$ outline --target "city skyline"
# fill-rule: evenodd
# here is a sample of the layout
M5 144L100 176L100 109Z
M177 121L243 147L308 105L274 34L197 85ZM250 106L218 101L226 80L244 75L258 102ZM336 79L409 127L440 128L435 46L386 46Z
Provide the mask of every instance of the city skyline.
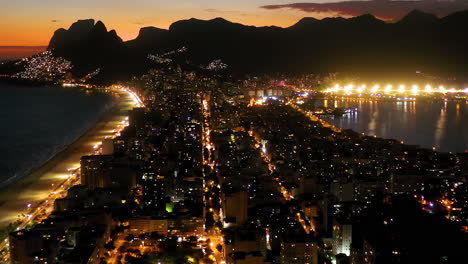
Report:
M465 248L468 242L468 36L463 28L468 27L468 0L322 0L300 3L295 0L182 1L156 0L45 1L17 0L3 4L0 13L0 122L4 127L0 135L0 264L403 264L410 263L443 264L468 263Z

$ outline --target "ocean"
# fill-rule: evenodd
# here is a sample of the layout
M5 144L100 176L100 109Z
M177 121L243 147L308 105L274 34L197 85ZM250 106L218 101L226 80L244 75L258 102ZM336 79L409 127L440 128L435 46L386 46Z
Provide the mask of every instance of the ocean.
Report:
M0 188L4 187L27 175L45 163L72 143L97 123L110 108L115 104L116 100L109 94L98 92L87 93L79 88L74 88L55 86L26 86L8 83L0 82Z
M350 99L342 100L326 100L321 103L331 106L359 109L356 113L345 114L343 117L334 118L329 116L324 118L329 122L338 127L349 129L370 135L375 135L384 138L390 138L403 141L407 144L419 145L426 148L436 147L437 150L444 152L468 152L468 102L464 101L450 101L446 102L442 101L426 101L404 102L377 101Z

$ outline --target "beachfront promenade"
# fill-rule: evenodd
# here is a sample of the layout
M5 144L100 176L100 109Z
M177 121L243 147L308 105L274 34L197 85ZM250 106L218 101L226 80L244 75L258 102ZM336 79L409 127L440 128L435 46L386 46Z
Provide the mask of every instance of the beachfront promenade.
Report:
M60 153L34 172L2 190L0 196L0 227L3 228L14 222L19 222L18 230L26 227L31 221L45 218L52 212L55 199L61 198L65 196L68 189L72 186L79 183L79 179L78 175L81 156L97 153L95 152L99 150L101 142L106 138L112 137L119 133L127 124L128 109L139 106L141 102L138 97L129 90L121 87L113 87L109 91L115 94L117 98L117 102L113 108L91 129ZM0 250L3 250L7 245L7 239L3 239L0 243Z

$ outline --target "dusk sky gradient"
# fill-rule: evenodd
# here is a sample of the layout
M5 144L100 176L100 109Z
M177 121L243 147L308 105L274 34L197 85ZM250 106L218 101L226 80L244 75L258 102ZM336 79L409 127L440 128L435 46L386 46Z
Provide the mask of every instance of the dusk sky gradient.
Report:
M109 29L115 29L120 37L127 41L136 37L140 28L146 26L154 26L162 28L168 28L170 24L178 20L192 18L207 19L222 17L228 20L248 25L263 26L273 25L287 27L292 25L302 18L307 16L319 18L334 16L342 16L347 17L371 12L379 17L389 20L396 19L415 8L427 9L439 15L445 15L450 12L466 9L468 0L422 0L410 3L403 1L393 2L389 0L358 1L326 0L299 1L289 0L239 0L231 1L209 0L102 0L16 0L12 1L0 0L0 46L45 46L55 30L61 27L67 28L78 19L92 18L103 21Z

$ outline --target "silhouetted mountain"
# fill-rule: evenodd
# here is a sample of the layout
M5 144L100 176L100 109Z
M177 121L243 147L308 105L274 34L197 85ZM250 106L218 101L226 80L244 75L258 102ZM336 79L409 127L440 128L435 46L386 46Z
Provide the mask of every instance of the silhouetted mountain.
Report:
M427 13L422 12L418 10L413 10L399 21L398 24L409 25L426 25L433 24L437 23L439 19L435 15Z
M76 65L78 72L83 72L94 67L99 67L120 77L141 73L154 66L147 59L148 54L160 54L184 46L188 48L187 56L194 64L206 64L215 59L220 59L229 65L231 70L236 73L270 73L283 72L292 73L337 71L362 74L414 72L418 70L465 75L468 71L468 53L465 48L468 44L468 37L463 31L468 25L468 12L459 12L441 19L429 14L413 11L396 23L386 23L369 14L348 19L342 18L328 18L320 20L312 18L305 18L289 28L246 26L219 18L208 20L191 19L175 22L167 30L150 27L142 28L137 38L123 43L113 30L108 33L103 23L90 20L78 21L67 30L61 29L57 30L52 39L49 48L54 49L54 53L70 60Z
M168 34L168 30L158 28L154 27L145 27L140 29L139 33L136 39L126 42L126 45L131 48L144 50L146 51L154 49L161 43L165 40Z
M50 41L48 49L53 49L57 47L62 47L69 44L74 41L79 41L86 37L86 35L90 33L94 26L94 19L89 19L85 20L79 20L71 25L68 30L61 28L55 31L54 35Z
M105 25L100 21L94 24L94 19L80 20L72 25L68 30L60 29L55 32L50 42L48 49L53 51L53 53L59 56L64 57L73 62L75 71L78 75L88 73L102 66L110 66L119 64L123 54L124 47L123 42L114 30L108 31Z
M292 26L288 28L292 29L303 29L311 26L312 25L316 25L320 20L310 17L307 17L303 18L295 24Z
M463 25L468 23L468 10L464 11L462 11L454 13L449 16L445 17L441 19L441 23L447 26Z
M366 14L360 16L348 19L349 22L353 24L353 23L363 27L366 26L382 26L386 23L383 21L378 19L374 16L370 14Z

